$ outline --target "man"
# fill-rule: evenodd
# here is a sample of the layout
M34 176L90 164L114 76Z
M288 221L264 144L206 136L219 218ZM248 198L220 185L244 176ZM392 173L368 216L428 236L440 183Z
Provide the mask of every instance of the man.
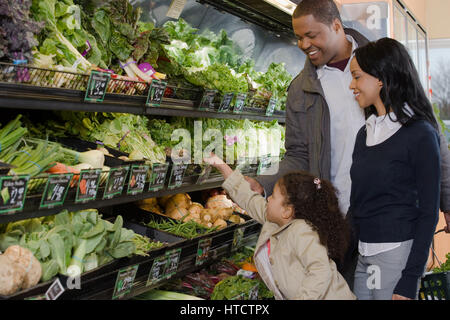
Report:
M356 134L365 123L365 115L357 103L349 87L352 77L349 68L353 50L369 41L356 31L351 29L344 29L336 4L331 0L303 0L294 11L292 23L299 47L307 56L304 68L292 82L289 88L286 109L286 136L285 143L286 151L285 158L280 163L277 175L259 177L257 180L247 177L253 191L270 195L278 178L292 170L306 170L319 177L331 181L338 191L339 204L342 212L346 214L349 208L351 184L350 171ZM441 210L445 213L448 233L450 229L450 155L445 137L441 134L442 181L441 186ZM345 264L340 270L352 289L357 253L357 244L354 240L349 249L349 255Z

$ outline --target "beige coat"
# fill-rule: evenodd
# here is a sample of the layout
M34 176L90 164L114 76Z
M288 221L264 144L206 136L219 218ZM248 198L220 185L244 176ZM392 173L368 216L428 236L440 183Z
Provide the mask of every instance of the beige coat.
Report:
M231 198L253 218L263 225L255 250L255 254L263 247L269 238L271 246L270 261L275 284L286 299L291 300L297 299L302 300L352 300L357 299L349 288L345 280L337 270L335 263L328 256L326 247L320 243L318 234L302 219L295 219L281 227L266 220L266 200L260 195L250 190L250 186L241 173L236 170L223 184L223 188L227 191ZM275 292L271 286L267 276L259 263L255 261L259 274L271 291ZM277 300L284 298L276 295Z

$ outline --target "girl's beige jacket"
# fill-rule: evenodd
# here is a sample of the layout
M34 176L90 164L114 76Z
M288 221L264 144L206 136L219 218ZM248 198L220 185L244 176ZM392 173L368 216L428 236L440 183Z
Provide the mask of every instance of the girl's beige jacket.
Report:
M221 186L227 191L231 198L253 218L263 225L255 250L255 255L270 238L271 251L269 260L271 264L273 276L276 285L283 296L276 295L275 299L302 300L352 300L356 299L342 276L337 270L336 264L328 256L326 247L320 243L318 234L303 219L295 219L281 227L266 220L266 200L259 194L251 191L249 184L237 169ZM264 270L255 259L256 266L260 275L271 291L275 292L274 288L270 288L270 281L267 281L268 277Z

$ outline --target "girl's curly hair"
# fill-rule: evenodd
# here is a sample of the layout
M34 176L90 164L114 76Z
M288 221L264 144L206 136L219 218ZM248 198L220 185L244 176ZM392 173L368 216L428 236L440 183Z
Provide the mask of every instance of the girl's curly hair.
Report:
M304 219L319 235L320 242L328 249L328 256L333 259L336 263L342 263L350 240L350 228L339 208L336 190L330 182L325 180L320 180L320 187L313 181L317 178L305 171L296 171L284 175L278 182L281 192L285 198L285 205L293 205L295 218L300 219Z

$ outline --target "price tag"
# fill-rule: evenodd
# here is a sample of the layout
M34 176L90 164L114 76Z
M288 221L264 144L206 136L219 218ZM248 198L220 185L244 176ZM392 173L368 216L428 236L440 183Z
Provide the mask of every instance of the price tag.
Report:
M183 178L188 165L186 164L173 164L170 176L168 187L168 189L171 189L176 188L181 186L183 182Z
M113 294L112 299L117 299L122 297L131 292L132 287L136 276L139 265L135 265L119 270L119 271L117 276Z
M5 213L9 214L14 212L21 211L23 208L27 190L28 184L30 177L29 175L22 175L18 176L4 176L0 177L0 191L1 195L0 200L0 214Z
M146 105L150 107L158 107L160 106L167 86L167 82L161 81L154 79L153 79L150 85L147 98Z
M93 70L90 75L88 83L85 97L85 101L90 102L103 102L106 93L107 87L111 77L111 73L101 72Z
M90 170L81 170L78 185L76 197L75 201L76 203L81 202L86 202L91 200L95 200L96 197L102 170L100 169L92 169Z
M168 279L170 278L177 273L178 267L179 262L181 254L181 248L177 249L176 249L166 252L166 256L168 257L168 264L165 273L165 278Z
M275 109L277 103L277 99L273 98L272 97L269 101L266 111L266 116L272 116Z
M249 300L258 300L258 294L259 288L259 284L256 284L251 290L250 288L249 295Z
M129 166L121 166L123 167L112 168L110 169L108 179L106 185L105 191L104 192L103 199L110 199L114 197L114 196L122 193L124 184L129 170Z
M264 175L271 167L271 159L272 159L270 154L269 154L260 158L260 162L259 163L257 173L259 175Z
M212 166L210 165L208 165L204 167L197 181L197 184L202 184L208 179L210 174L212 170Z
M219 112L228 112L230 108L234 95L234 93L227 93L225 94L224 94L223 98L219 107Z
M66 174L55 174L49 175L47 183L45 188L43 194L40 205L40 208L51 208L56 206L63 205L66 197L73 177L73 173Z
M214 106L213 102L215 97L217 93L217 90L205 90L205 91L201 100L199 108L201 110L209 110L214 109Z
M56 300L65 290L60 281L58 277L52 284L46 292L45 295L47 300Z
M144 191L145 183L147 176L149 168L149 166L143 165L132 165L131 170L128 186L127 194L135 195L143 192Z
M171 5L170 3L169 9L166 15L166 16L174 19L178 19L180 16L186 4L187 0L172 0Z
M241 93L237 95L235 103L233 112L236 113L240 113L244 107L246 98L247 98L247 94Z
M242 244L242 242L244 235L244 228L239 228L235 230L233 238L232 246L231 251L233 252L237 251Z
M147 281L146 286L149 286L155 284L164 279L165 279L165 274L167 266L169 261L169 257L166 255L162 256L161 256L154 259Z
M152 171L149 188L149 191L157 191L161 189L163 189L165 182L169 164L167 163L162 164L156 163L152 165Z
M202 239L199 241L195 265L197 266L201 265L206 261L208 260L209 256L210 249L212 242L212 238L205 238L207 239Z

